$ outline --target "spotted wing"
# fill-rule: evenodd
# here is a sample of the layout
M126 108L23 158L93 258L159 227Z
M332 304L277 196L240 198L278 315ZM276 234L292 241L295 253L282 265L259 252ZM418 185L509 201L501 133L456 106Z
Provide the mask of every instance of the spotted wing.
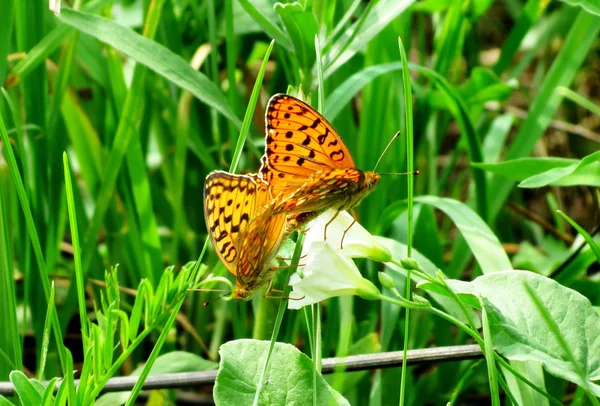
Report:
M354 168L355 164L349 151L336 131L324 117L309 105L291 96L284 94L277 94L272 97L268 104L266 115L266 150L261 162L260 176L269 183L274 196L281 192L288 193L307 181L309 177L317 171L339 168Z
M264 282L262 274L265 266L277 253L281 245L285 240L289 234L287 230L286 223L287 216L285 213L275 214L273 210L275 203L274 201L264 207L261 213L259 213L249 225L246 235L240 243L241 246L237 277L237 280L253 289L253 285L259 285ZM265 273L272 276L270 272Z
M241 246L246 235L249 225L271 200L266 183L256 175L236 175L220 171L214 171L207 176L204 189L204 210L206 226L212 243L219 257L230 272L238 277ZM285 216L269 224L269 233L264 235L271 240L278 240L284 231L285 221ZM275 243L270 243L265 245L264 249L272 251L277 248ZM254 261L252 257L247 261ZM270 255L269 251L266 256Z
M329 208L341 209L344 210L348 209L347 204L360 190L365 178L365 174L361 170L354 168L348 168L346 169L335 169L323 172L319 172L314 175L288 197L283 198L282 200L273 211L275 213L286 213L290 214L299 213L313 213L313 216Z

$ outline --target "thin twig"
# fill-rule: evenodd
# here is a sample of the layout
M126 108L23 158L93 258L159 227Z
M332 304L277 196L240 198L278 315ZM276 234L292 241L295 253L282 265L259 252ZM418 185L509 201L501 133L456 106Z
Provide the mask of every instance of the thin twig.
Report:
M341 369L347 372L385 368L398 367L402 365L402 351L368 354L352 356L341 358L323 358L322 369L322 374L330 374ZM457 346L442 347L412 350L407 351L407 365L414 365L418 364L450 362L482 358L483 356L479 345L461 345ZM204 371L200 372L177 373L148 376L143 386L143 390L149 390L204 386L213 385L218 371ZM110 392L131 390L137 381L138 376L128 376L126 377L118 377L110 379L103 388L103 392ZM13 385L9 382L0 382L0 395L11 396L15 394ZM79 380L75 380L75 385L79 385ZM44 386L49 383L45 381Z
M569 234L560 231L556 229L553 225L537 214L527 209L517 205L511 202L508 202L508 206L514 211L518 213L539 225L553 235L569 244L573 244L574 238Z

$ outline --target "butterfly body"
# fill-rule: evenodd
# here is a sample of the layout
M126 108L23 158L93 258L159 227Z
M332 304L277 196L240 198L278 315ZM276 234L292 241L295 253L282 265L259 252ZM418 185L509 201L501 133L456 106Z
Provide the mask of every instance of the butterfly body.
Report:
M306 212L319 213L331 208L341 211L349 210L356 206L372 191L377 187L381 175L371 172L364 172L355 168L348 168L317 172L303 185L282 201L273 212L299 213Z

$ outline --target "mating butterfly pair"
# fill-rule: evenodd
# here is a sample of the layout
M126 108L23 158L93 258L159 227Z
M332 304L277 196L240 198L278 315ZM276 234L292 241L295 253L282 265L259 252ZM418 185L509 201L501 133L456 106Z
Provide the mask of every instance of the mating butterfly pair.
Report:
M204 214L209 236L220 259L237 280L233 298L249 300L256 290L270 282L277 267L277 263L272 263L281 245L291 233L329 208L341 211L350 209L359 203L378 183L380 176L373 172L364 172L356 168L351 154L336 131L324 117L309 105L289 95L276 94L269 101L266 113L266 151L261 160L262 164L258 174L236 175L221 171L212 172L206 178L204 190Z

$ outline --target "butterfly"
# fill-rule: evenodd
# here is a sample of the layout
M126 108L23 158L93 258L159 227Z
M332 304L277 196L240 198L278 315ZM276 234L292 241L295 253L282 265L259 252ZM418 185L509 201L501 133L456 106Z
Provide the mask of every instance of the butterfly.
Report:
M274 259L282 243L294 231L302 227L328 208L337 209L329 225L341 211L352 209L376 187L381 176L374 172L357 169L349 151L338 134L327 120L308 104L286 94L276 94L269 101L266 113L266 138L265 153L261 159L261 167L258 174L236 175L220 171L211 172L206 179L204 191L204 212L209 235L219 257L226 267L237 279L233 297L248 300L255 291L272 280L274 273L278 268Z
M278 268L274 258L283 242L289 234L286 227L287 214L272 215L270 205L274 202L268 188L268 184L256 174L236 175L221 171L214 171L207 176L204 187L204 214L209 236L217 254L225 266L237 279L232 298L249 300L255 291L271 281L274 271ZM248 236L249 224L254 226L252 235Z
M337 209L329 225L341 211L350 210L361 202L379 183L380 175L371 171L363 171L357 168L348 149L339 135L330 123L318 112L308 104L292 96L284 94L276 94L269 101L266 113L266 124L267 132L264 155L261 160L259 175L268 184L272 194L279 197L281 202L271 211L275 215L282 213L291 214L302 213L308 218L314 217L329 208Z

